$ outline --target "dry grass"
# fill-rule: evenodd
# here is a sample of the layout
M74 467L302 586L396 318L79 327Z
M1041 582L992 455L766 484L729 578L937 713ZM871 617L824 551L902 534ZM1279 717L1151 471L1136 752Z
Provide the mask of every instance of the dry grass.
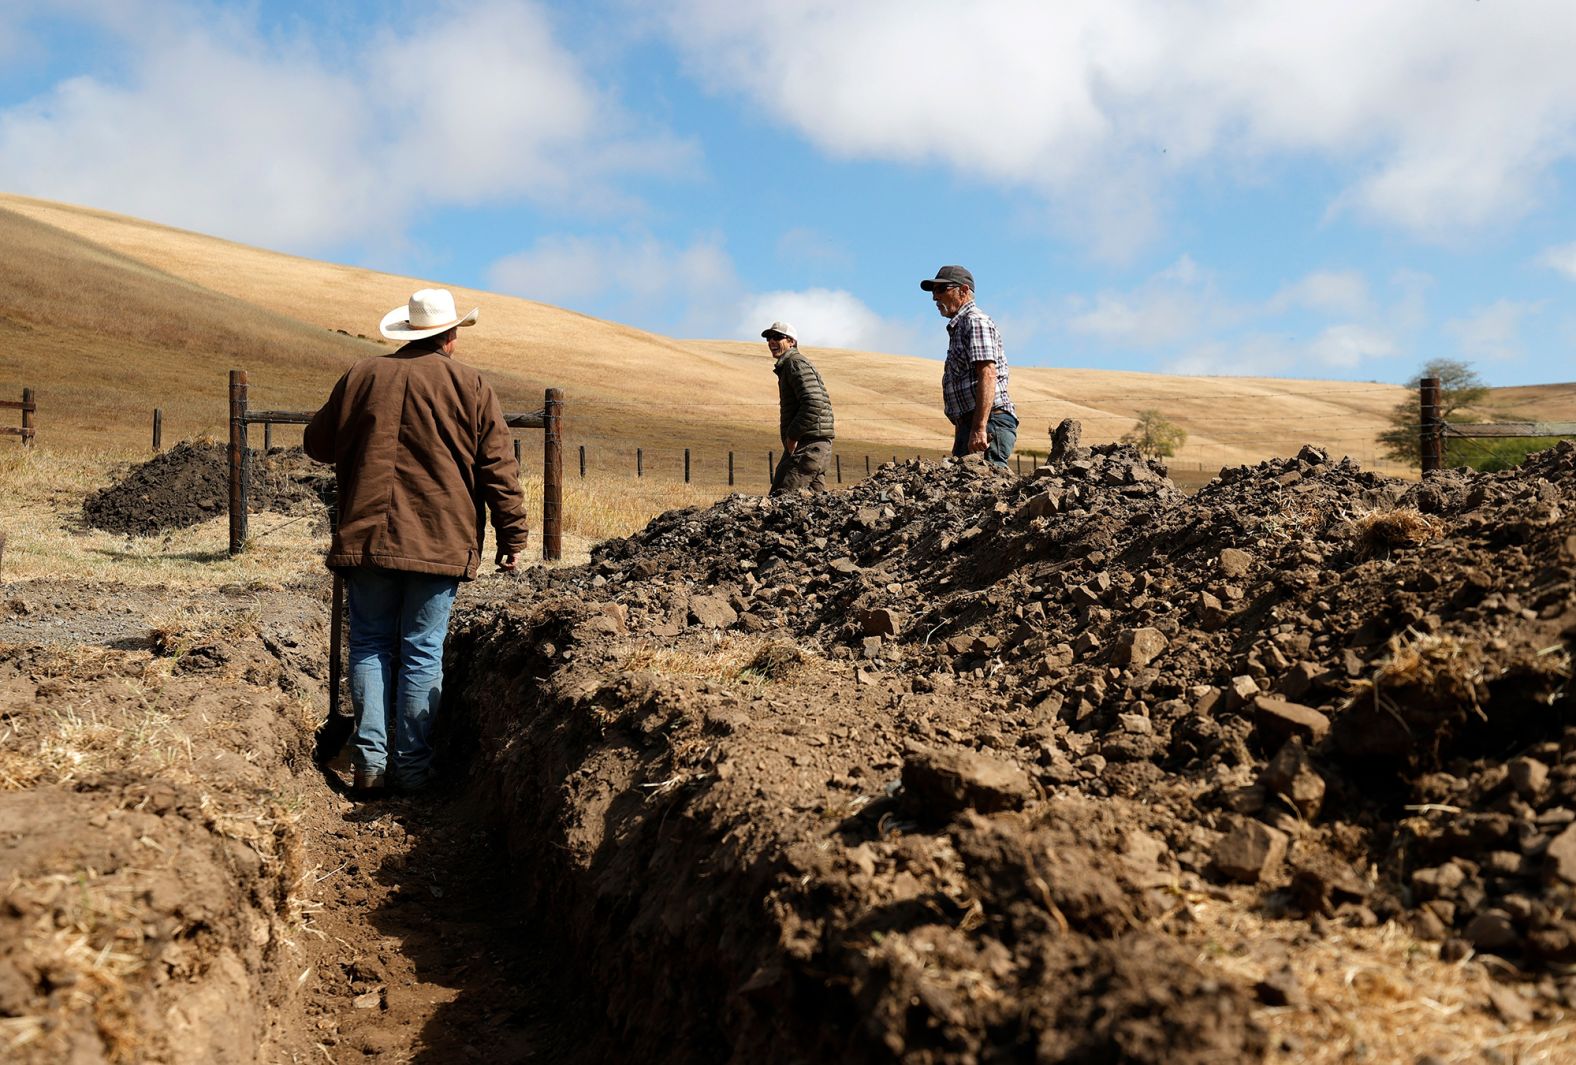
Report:
M1480 655L1472 648L1450 635L1408 633L1392 637L1388 645L1388 654L1380 663L1372 676L1355 682L1353 688L1356 697L1371 689L1375 699L1384 700L1386 690L1398 688L1428 692L1438 698L1454 704L1475 706L1486 693Z
M664 677L762 684L781 679L806 660L803 652L794 647L790 652L781 640L766 636L733 634L719 631L712 633L709 645L700 647L656 643L649 641L635 643L626 654L621 668L629 671L653 673Z
M1430 1053L1444 1063L1483 1062L1485 1049L1496 1048L1502 1060L1534 1065L1558 1065L1576 1056L1576 1026L1566 1019L1508 1027L1492 1009L1487 993L1495 981L1497 958L1472 958L1449 964L1438 958L1438 945L1418 940L1395 921L1372 929L1332 927L1324 936L1308 936L1306 922L1276 920L1242 905L1195 894L1182 902L1183 920L1173 920L1174 930L1198 950L1200 963L1218 968L1249 987L1290 963L1306 998L1306 1004L1261 1009L1258 1015L1273 1037L1270 1061L1279 1065L1331 1065L1354 1062L1413 1062Z
M1444 530L1444 523L1411 507L1382 507L1361 513L1346 523L1341 532L1355 543L1359 558L1386 557L1395 549L1416 547L1440 537Z
M125 586L197 591L221 587L278 588L302 576L321 572L327 537L314 532L315 520L297 515L251 514L249 549L233 559L227 555L228 523L223 517L154 537L127 537L82 527L80 504L90 493L112 482L130 462L141 461L147 453L126 451L62 452L43 446L31 449L0 447L0 532L7 535L0 582L48 579L113 583ZM685 484L651 479L575 479L566 483L563 500L565 565L585 561L594 542L636 531L657 514L677 507L706 506L729 491L726 486ZM540 558L542 478L528 475L522 482L532 523L531 558ZM166 618L175 629L200 627L200 618ZM491 530L485 556L491 558Z
M104 876L94 869L85 869L72 876L58 874L16 882L8 887L19 905L35 904L44 913L17 945L23 955L46 961L52 984L67 989L58 995L54 1015L6 1018L0 1030L0 1044L16 1052L45 1037L50 1030L71 1015L91 1015L109 1061L132 1062L141 1042L128 983L147 967L149 941L133 898L137 887L121 875Z

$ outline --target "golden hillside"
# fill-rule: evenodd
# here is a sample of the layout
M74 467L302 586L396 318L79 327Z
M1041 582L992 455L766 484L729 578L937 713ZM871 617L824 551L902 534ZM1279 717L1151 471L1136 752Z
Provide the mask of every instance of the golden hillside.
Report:
M232 366L250 370L254 406L314 407L347 362L379 347L355 334L374 335L379 317L416 287L444 281L402 277L286 255L108 213L13 196L0 196L0 235L14 251L0 280L0 392L30 384L40 392L40 428L57 445L63 429L82 442L142 442L153 406L165 408L168 438L224 431L224 372ZM491 372L510 409L535 409L547 384L565 388L570 404L567 444L589 444L593 463L625 470L637 445L646 449L648 470L663 470L690 446L698 464L714 470L722 450L739 449L742 462L764 466L764 451L776 446L775 383L763 343L679 341L531 301L451 286L460 304L483 306L480 326L463 334L460 357ZM1373 466L1378 455L1372 441L1387 412L1408 393L1394 385L1246 377L1181 377L1115 371L1014 367L1013 392L1023 423L1019 449L1044 449L1048 427L1066 416L1083 420L1087 440L1113 439L1131 426L1138 410L1156 407L1190 432L1175 465L1180 470L1254 461L1314 442ZM951 432L939 412L939 362L930 359L810 348L836 403L841 452L878 459L945 448Z

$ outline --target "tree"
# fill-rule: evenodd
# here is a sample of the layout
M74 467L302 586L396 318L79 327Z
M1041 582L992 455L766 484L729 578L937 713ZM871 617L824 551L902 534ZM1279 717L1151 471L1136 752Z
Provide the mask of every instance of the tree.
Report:
M1187 438L1187 431L1164 417L1160 411L1152 409L1138 411L1138 420L1130 431L1121 437L1121 442L1133 445L1144 455L1151 458L1167 458L1173 456Z
M1392 427L1378 434L1377 439L1383 453L1391 459L1417 467L1421 467L1420 412L1418 392L1422 378L1437 377L1440 382L1440 419L1447 420L1458 411L1479 402L1489 394L1489 389L1468 363L1450 359L1435 359L1427 362L1419 373L1407 383L1413 397L1398 404L1387 418Z

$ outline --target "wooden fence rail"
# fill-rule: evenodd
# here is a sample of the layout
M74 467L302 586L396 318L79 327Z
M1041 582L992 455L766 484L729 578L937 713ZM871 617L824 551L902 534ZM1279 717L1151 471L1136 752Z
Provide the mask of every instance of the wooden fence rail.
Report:
M1440 383L1439 378L1422 378L1419 385L1421 471L1424 475L1444 469L1447 438L1474 439L1555 437L1576 437L1576 422L1453 423L1445 421L1441 412Z
M15 409L21 412L21 428L0 427L0 435L13 435L19 437L23 446L32 446L36 432L34 416L37 408L33 388L23 387L21 401L0 400L0 409Z
M229 377L230 416L229 471L229 554L233 556L243 551L248 535L249 484L252 452L248 442L248 426L261 423L266 427L276 424L308 425L315 411L251 410L249 406L249 385L247 371L231 370ZM539 428L544 430L542 557L548 561L560 560L562 552L562 498L561 433L563 398L561 389L546 389L544 409L504 415L510 428Z

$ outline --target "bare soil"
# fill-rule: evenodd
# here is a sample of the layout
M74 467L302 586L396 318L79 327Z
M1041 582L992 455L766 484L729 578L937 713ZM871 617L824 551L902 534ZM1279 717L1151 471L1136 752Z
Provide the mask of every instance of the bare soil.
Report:
M483 823L456 793L362 805L349 800L340 777L311 763L313 733L324 712L327 575L275 593L243 591L213 597L48 581L0 586L0 917L0 1050L18 1062L552 1061L552 970L535 949ZM146 617L178 617L185 608L195 627L149 627Z
M115 483L89 497L83 504L83 520L88 527L135 536L148 536L172 528L187 528L227 512L229 496L227 445L209 441L182 441L167 451L127 469ZM284 513L319 513L334 500L333 470L310 460L299 447L253 452L249 483L249 511Z
M1051 465L1026 481L974 464L895 463L849 491L776 500L741 497L661 516L635 537L601 544L587 566L479 580L464 590L450 641L440 792L359 804L309 754L323 707L328 579L220 595L41 582L0 587L0 1044L20 1061L902 1061L907 1062L1568 1061L1575 1052L1576 731L1568 688L1576 620L1576 447L1561 445L1513 473L1390 482L1319 452L1228 471L1190 498L1130 449L1080 447L1070 426Z

